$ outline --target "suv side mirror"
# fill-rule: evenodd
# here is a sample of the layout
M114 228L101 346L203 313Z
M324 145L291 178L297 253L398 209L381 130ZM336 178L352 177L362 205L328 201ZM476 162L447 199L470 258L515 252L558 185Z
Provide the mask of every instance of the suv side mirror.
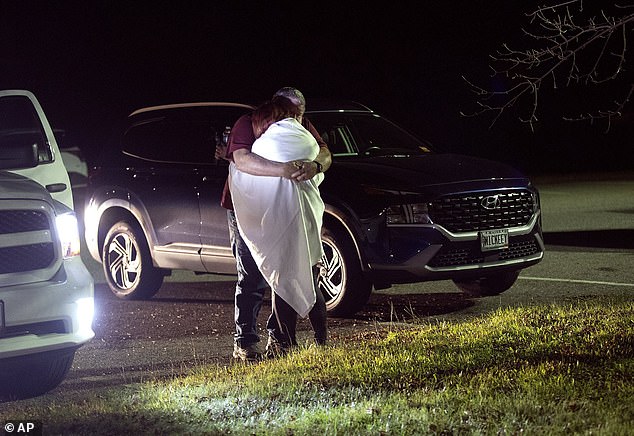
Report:
M0 169L14 169L31 168L38 165L38 148L36 143L30 143L25 141L0 139Z

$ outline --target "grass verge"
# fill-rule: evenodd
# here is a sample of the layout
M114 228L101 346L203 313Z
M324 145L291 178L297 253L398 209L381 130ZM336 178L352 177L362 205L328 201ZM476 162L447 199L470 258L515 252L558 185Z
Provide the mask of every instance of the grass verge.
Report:
M37 405L25 401L1 405L4 419L38 419L44 424L44 434L331 434L587 434L630 435L634 424L634 301L596 299L573 305L501 309L489 315L458 322L424 322L408 326L390 327L328 348L304 348L278 360L224 367L211 366L198 370L190 376L135 385L93 393L83 393L76 399Z

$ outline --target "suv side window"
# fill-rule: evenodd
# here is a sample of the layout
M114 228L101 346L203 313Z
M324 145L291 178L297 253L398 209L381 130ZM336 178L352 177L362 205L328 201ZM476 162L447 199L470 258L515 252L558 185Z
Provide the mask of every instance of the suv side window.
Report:
M369 149L375 148L379 149L402 150L411 153L419 154L430 150L427 143L414 136L397 125L386 119L374 114L360 113L321 113L315 112L307 115L322 137L327 144L332 154L336 156L345 156L363 154Z
M138 114L131 119L131 123L123 135L123 153L152 162L197 164L215 164L215 145L222 139L223 130L231 127L240 116L246 113L251 109L242 106L230 107L218 106L204 107L174 108L154 111L150 114L142 113Z
M176 162L196 164L205 163L212 163L216 141L218 136L216 130L207 123L190 121L165 117L160 117L140 122L131 126L125 133L123 139L123 149L124 153L150 161L172 163Z
M27 97L21 96L10 96L0 99L0 145L21 143L37 144L39 163L47 163L53 161L53 153L46 139L46 136L38 116L31 102Z
M331 153L336 156L358 155L358 147L347 123L347 119L341 116L333 116L329 114L310 114L308 116L328 146Z

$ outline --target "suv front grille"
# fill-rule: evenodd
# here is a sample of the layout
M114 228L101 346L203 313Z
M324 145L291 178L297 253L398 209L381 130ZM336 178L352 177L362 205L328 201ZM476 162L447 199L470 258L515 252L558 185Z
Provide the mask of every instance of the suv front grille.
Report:
M428 264L431 268L454 267L483 264L489 262L517 259L538 254L541 250L535 239L534 235L525 235L510 238L508 248L485 254L481 252L479 245L477 241L466 244L462 243L456 245L448 244L442 247L440 251L436 254Z
M486 193L473 193L451 196L440 197L429 204L429 214L433 222L440 225L453 233L516 227L528 224L534 212L535 199L532 192L524 190Z

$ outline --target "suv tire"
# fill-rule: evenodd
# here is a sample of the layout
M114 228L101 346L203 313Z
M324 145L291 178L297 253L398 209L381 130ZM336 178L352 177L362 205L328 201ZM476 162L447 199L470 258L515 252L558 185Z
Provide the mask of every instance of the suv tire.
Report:
M469 295L475 297L492 296L497 295L509 289L516 281L519 275L519 271L512 271L485 276L480 278L469 280L453 280L455 284L460 290Z
M154 267L145 236L138 225L129 223L125 221L119 221L112 226L106 236L102 251L103 267L106 280L113 293L119 298L127 300L144 300L153 297L161 287L164 275L159 268Z
M344 231L336 231L324 226L322 233L322 242L324 253L321 261L323 267L319 279L319 286L325 298L328 314L335 317L346 317L358 312L367 302L372 290L372 283L365 275L361 269L359 260L350 237Z

